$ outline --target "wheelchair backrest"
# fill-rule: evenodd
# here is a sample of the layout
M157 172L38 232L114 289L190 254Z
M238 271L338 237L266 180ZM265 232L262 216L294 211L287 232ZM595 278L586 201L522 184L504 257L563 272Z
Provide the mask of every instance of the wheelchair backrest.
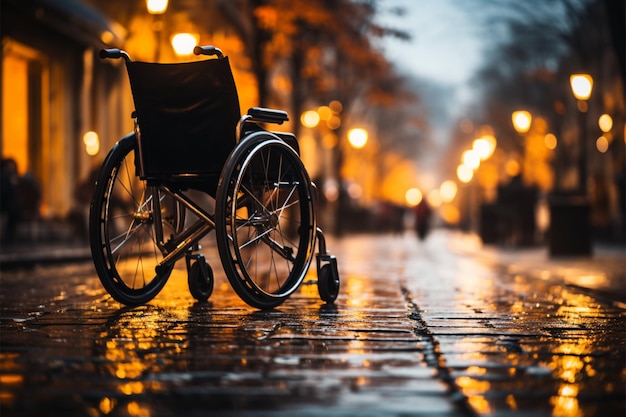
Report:
M236 144L236 126L240 116L238 97L228 58L224 58L184 63L166 64L139 62L126 62L140 131L140 160L143 178L165 179L171 176L182 175L214 176L219 173L227 157Z

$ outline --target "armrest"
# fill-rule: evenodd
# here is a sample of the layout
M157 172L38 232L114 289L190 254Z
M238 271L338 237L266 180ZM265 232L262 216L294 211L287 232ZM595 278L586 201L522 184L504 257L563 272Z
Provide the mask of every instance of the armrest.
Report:
M258 107L254 107L249 109L247 114L252 117L247 121L260 122L264 122L277 124L281 124L284 122L289 120L287 112L284 111Z

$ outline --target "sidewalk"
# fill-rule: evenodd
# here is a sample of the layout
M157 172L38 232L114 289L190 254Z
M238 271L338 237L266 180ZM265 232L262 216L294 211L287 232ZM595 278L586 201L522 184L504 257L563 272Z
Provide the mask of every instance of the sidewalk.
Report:
M593 247L593 254L589 257L550 257L546 246L527 247L523 248L505 247L494 245L482 245L478 236L470 234L455 233L454 238L450 240L453 250L469 255L474 255L494 266L499 266L508 274L519 274L541 279L547 281L556 281L601 295L621 304L622 308L626 308L626 245L595 243Z
M4 355L0 360L0 374L6 382L0 404L6 407L7 415L40 416L92 415L172 417L182 415L268 416L467 417L528 417L623 415L625 410L624 335L626 309L616 301L602 301L591 287L588 294L563 280L602 276L617 287L624 284L623 250L600 248L591 259L546 259L544 249L508 249L484 247L475 236L437 229L422 242L413 235L356 235L328 239L328 249L338 257L342 286L335 306L320 302L315 285L304 285L276 310L260 312L244 304L234 293L220 268L216 248L206 250L216 276L215 290L208 303L195 303L188 292L185 265L179 265L159 296L145 306L124 309L103 290L89 262L6 272L2 279L0 328Z
M91 259L91 251L87 244L60 242L39 242L25 243L21 242L10 247L0 246L0 269L5 269L27 267L36 264L59 263L67 263L87 260Z

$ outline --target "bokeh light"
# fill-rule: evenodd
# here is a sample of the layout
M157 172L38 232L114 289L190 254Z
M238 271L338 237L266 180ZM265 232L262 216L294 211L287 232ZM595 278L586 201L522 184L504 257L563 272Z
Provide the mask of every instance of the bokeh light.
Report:
M177 55L181 56L192 55L194 47L198 44L199 38L198 34L186 33L177 33L172 37L171 42L175 52Z
M518 133L525 133L529 131L531 125L532 119L531 115L528 111L522 110L512 112L512 122L515 129Z
M603 114L599 117L598 124L599 126L602 131L606 133L610 132L613 126L613 120L611 116L607 114Z
M440 189L440 194L442 202L447 203L451 202L456 196L458 188L455 182L451 180L446 180L441 184Z
M357 149L361 149L366 145L368 138L368 134L366 130L361 128L353 128L348 131L348 139L351 146Z
M480 159L478 155L475 151L471 150L467 150L462 154L462 158L463 164L471 168L472 169L477 169L480 165Z
M557 139L555 135L551 133L549 133L544 136L544 143L547 148L551 150L554 150L557 146Z
M422 200L423 199L423 195L421 191L417 188L411 188L405 192L405 199L408 205L411 206L415 206L419 204Z
M608 139L604 136L600 136L596 141L596 147L598 151L602 153L606 153L609 147L609 143Z
M469 183L472 180L473 176L473 169L463 164L462 164L457 167L457 176L461 182L465 183Z
M492 135L485 135L481 137L474 140L473 145L473 150L478 156L481 161L486 160L492 156L495 150L496 146L496 138Z
M86 153L91 156L97 155L100 149L100 145L99 136L96 132L92 131L87 131L83 136L83 140L85 147Z
M316 127L319 123L320 121L320 117L317 111L311 110L307 111L305 111L301 116L301 122L305 127L312 128Z

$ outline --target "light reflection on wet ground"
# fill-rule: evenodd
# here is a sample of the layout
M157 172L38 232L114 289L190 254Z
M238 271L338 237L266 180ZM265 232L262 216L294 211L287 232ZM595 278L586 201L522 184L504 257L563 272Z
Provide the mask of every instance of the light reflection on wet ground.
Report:
M217 413L237 415L283 414L292 416L295 408L302 415L353 415L357 408L365 415L396 415L414 409L417 400L422 414L455 415L456 410L435 370L424 362L424 346L409 320L397 280L373 279L368 275L347 272L343 277L343 290L336 307L325 306L319 299L316 286L306 285L277 311L257 312L239 300L219 272L215 291L209 304L195 304L188 292L184 270L176 270L161 295L148 305L132 309L122 309L106 295L95 278L84 276L89 271L49 271L38 269L4 281L0 298L2 306L2 354L1 358L3 415L73 415L172 416Z
M217 276L216 288L209 304L195 304L186 287L185 271L177 269L160 296L147 306L122 310L101 288L89 265L52 269L42 268L2 277L0 292L0 372L2 415L34 415L157 416L222 414L231 415L294 415L346 415L385 416L389 415L458 416L484 415L580 416L615 415L626 408L624 310L551 277L525 276L521 267L501 266L457 237L436 233L420 244L412 236L358 237L328 242L340 258L342 288L336 307L322 305L314 285L306 285L276 311L258 312L240 301L221 274L216 254L208 256ZM462 252L453 247L464 242Z
M422 317L437 343L456 383L477 412L492 415L526 414L536 416L579 416L624 415L626 411L626 384L625 311L618 300L622 294L615 294L615 302L591 296L578 288L580 273L598 275L619 274L617 288L624 286L625 262L613 258L613 264L593 267L590 262L575 261L575 267L568 266L568 261L551 268L543 258L535 257L540 262L530 265L532 255L521 262L527 266L501 267L513 258L510 253L500 260L500 267L494 267L493 256L475 256L478 252L465 248L466 257L452 257L441 247L452 242L434 239L423 247L423 257L412 257L405 280L410 291L416 296ZM437 283L427 277L427 270L441 270ZM534 272L524 274L531 266Z

